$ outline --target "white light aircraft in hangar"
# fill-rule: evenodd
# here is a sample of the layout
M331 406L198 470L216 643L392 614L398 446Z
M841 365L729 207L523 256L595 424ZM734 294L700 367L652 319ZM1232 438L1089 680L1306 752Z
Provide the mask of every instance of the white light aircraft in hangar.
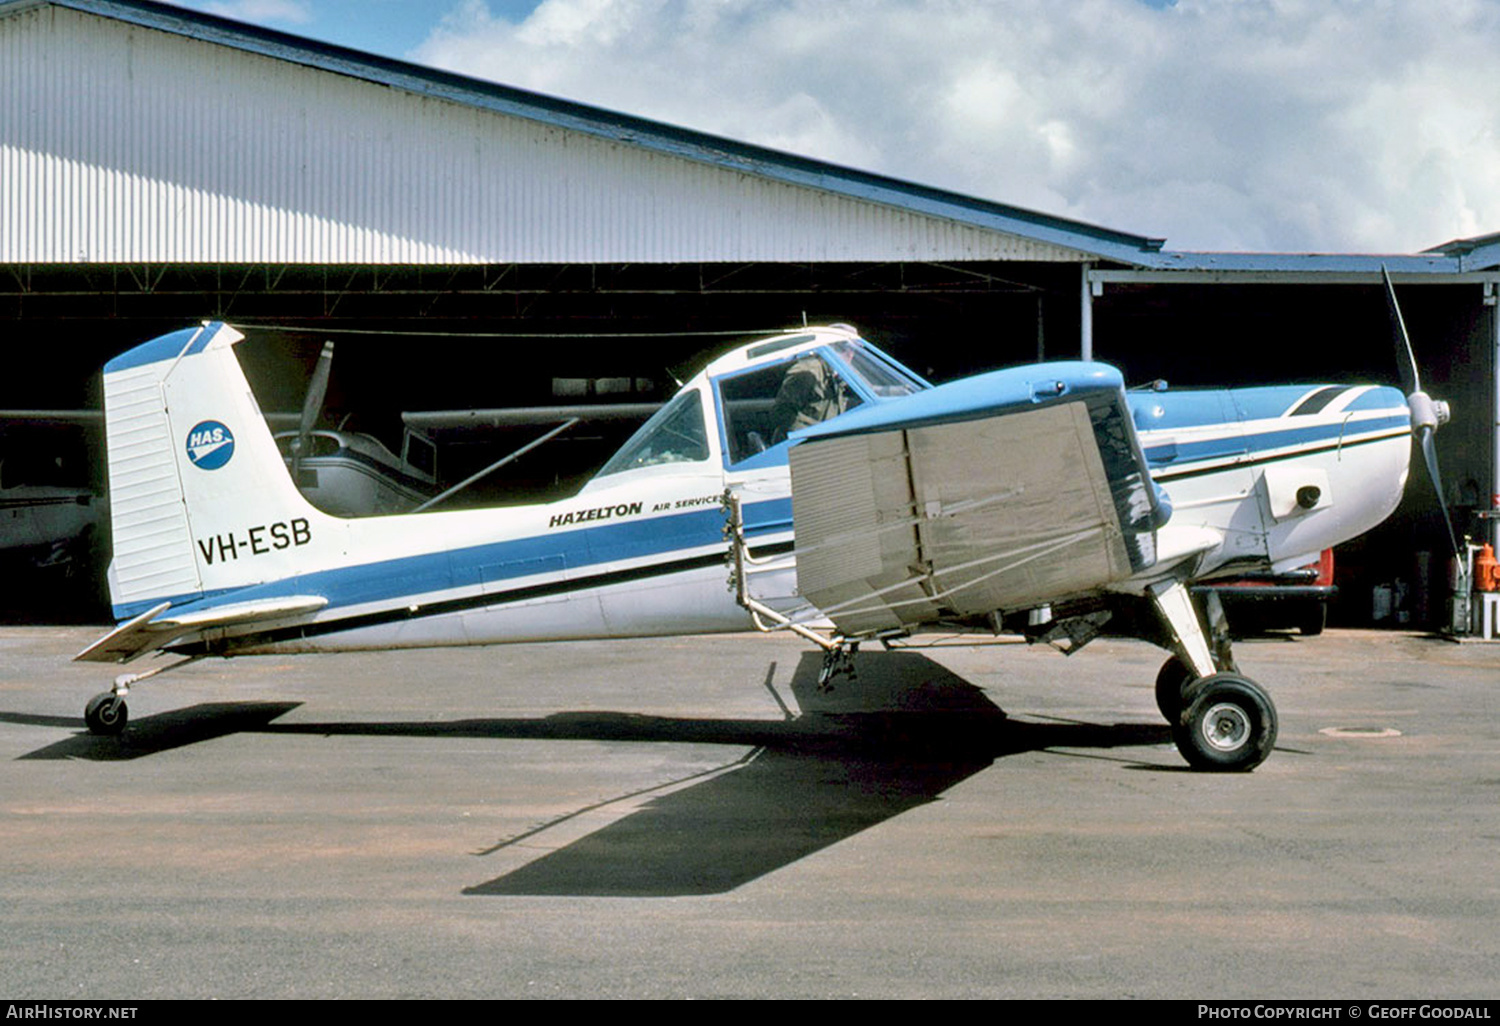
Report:
M678 391L574 497L530 506L343 519L319 511L297 492L233 353L241 334L220 322L163 336L112 359L103 372L114 558L109 582L118 626L76 658L121 663L156 652L198 657L782 629L798 631L825 649L823 684L846 668L860 641L893 640L934 624L978 631L1014 630L1073 651L1123 605L1149 610L1147 634L1172 652L1157 681L1157 697L1184 758L1197 769L1251 770L1276 741L1276 712L1264 689L1237 672L1216 604L1198 609L1187 586L1218 575L1289 568L1382 522L1402 497L1414 430L1429 438L1440 418L1413 381L1411 402L1393 387L1318 385L1203 391L1126 391L1119 371L1099 363L1048 363L995 371L934 387L843 326L811 328L746 344L716 359ZM127 690L177 662L120 678L87 705L86 725L104 735L125 729Z

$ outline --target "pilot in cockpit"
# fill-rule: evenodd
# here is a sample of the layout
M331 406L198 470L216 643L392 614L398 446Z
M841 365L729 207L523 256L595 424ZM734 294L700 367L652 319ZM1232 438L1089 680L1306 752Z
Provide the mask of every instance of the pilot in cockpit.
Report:
M772 411L773 436L772 444L784 440L790 432L820 423L843 412L857 403L857 399L853 402L842 379L816 353L807 353L793 362L783 378L775 399Z

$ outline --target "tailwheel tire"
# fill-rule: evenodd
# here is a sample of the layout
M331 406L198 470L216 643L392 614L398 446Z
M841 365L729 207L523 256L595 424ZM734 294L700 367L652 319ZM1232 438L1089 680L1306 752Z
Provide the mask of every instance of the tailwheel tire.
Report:
M1193 678L1193 673L1175 654L1163 664L1156 679L1155 688L1156 702L1161 713L1169 723L1177 722L1185 705L1183 695L1188 684Z
M1184 708L1174 725L1174 739L1180 752L1192 767L1199 770L1226 772L1247 772L1259 765L1272 752L1277 734L1277 721L1274 706L1266 692L1252 681L1229 673L1220 673L1192 682L1184 694Z
M128 722L128 711L125 701L110 692L104 692L91 699L87 704L84 715L86 725L91 733L102 736L117 736L123 732Z

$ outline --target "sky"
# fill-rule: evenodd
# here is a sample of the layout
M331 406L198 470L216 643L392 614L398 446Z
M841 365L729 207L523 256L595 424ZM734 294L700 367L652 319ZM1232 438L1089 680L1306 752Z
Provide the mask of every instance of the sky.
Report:
M1176 250L1406 253L1500 229L1500 0L797 0L182 0L184 5L280 30L1067 218L1159 238Z

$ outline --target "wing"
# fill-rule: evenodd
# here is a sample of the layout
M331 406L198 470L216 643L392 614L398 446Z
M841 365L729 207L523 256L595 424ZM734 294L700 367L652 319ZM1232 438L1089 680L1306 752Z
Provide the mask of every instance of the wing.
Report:
M602 404L592 404L441 411L407 411L402 414L403 422L410 428L434 430L537 425L575 419L582 421L645 420L662 407L663 403L624 403Z
M1155 530L1168 516L1164 499L1152 482L1131 421L1119 372L1102 364L1042 364L985 374L856 411L798 434L790 454L799 591L851 637L935 620L1023 609L1102 588L1155 563Z

